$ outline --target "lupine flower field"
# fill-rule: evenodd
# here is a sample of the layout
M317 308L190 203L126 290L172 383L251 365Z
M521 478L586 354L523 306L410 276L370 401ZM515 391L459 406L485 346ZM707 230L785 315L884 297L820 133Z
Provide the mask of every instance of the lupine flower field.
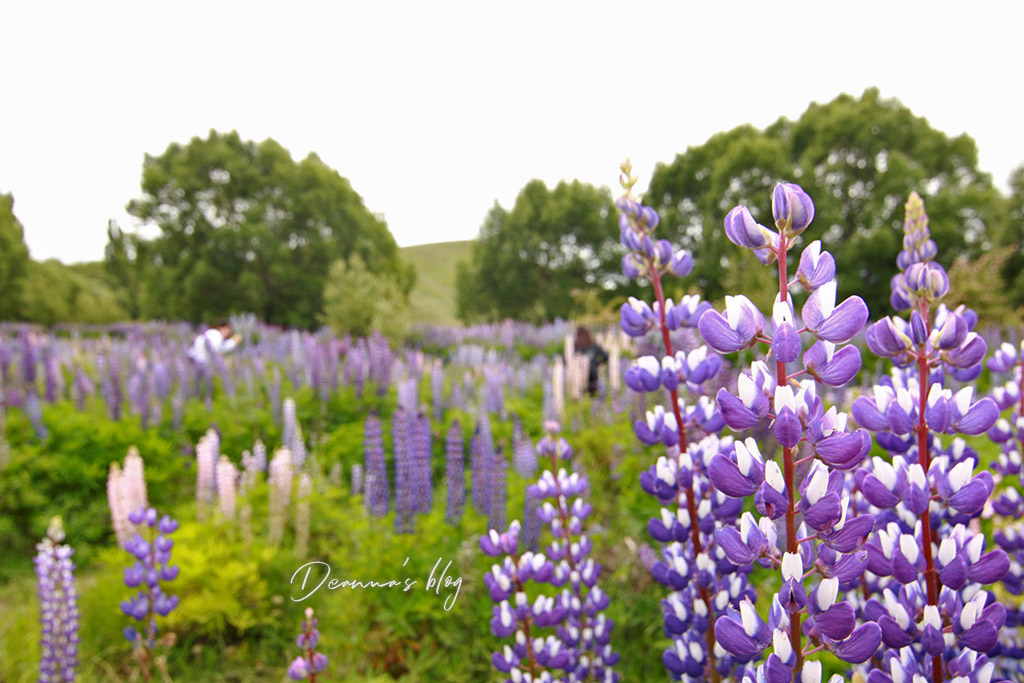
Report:
M637 178L625 162L618 203L623 274L647 294L621 301L619 321L590 330L609 356L590 387L590 356L575 347L576 322L414 328L405 342L278 328L242 316L232 321L243 340L236 351L196 364L185 355L196 328L172 323L42 327L0 326L0 658L0 681L621 681L703 681L743 683L987 683L1024 680L1024 495L1024 347L1018 329L981 326L972 309L943 303L958 284L937 262L924 201L914 192L906 200L901 253L888 268L894 316L876 316L858 294L839 301L836 273L844 254L826 252L815 230L815 200L797 184L781 183L755 207L737 206L723 214L721 228L732 244L772 273L774 304L764 311L743 290L709 302L687 282L701 257L659 238L660 215L633 193Z

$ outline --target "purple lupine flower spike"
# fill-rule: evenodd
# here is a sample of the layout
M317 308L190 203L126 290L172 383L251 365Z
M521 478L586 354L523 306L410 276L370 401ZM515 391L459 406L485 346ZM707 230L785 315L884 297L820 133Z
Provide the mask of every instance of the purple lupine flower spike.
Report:
M39 598L42 630L39 680L47 682L74 681L78 662L79 622L78 598L74 576L75 566L71 559L74 550L69 546L60 543L65 539L61 521L58 516L51 521L45 538L37 547L38 554L35 559L35 568L37 576L37 594Z
M124 578L125 586L140 589L132 598L121 602L121 609L128 616L141 622L139 629L129 626L124 631L125 637L144 653L139 659L145 676L149 677L148 669L152 661L152 653L157 646L165 643L165 639L158 640L156 616L165 617L178 606L179 596L167 594L161 584L175 580L180 571L178 565L171 565L171 554L174 543L168 536L178 529L178 523L167 515L160 519L155 508L140 507L129 513L129 521L139 526L144 536L136 533L124 547L135 559L134 564L125 569Z
M326 655L316 651L320 634L318 627L318 621L314 614L313 608L307 606L302 626L302 630L296 639L296 644L304 652L292 661L287 670L288 677L292 680L304 680L308 678L311 683L315 683L317 674L322 672L326 669L328 662Z

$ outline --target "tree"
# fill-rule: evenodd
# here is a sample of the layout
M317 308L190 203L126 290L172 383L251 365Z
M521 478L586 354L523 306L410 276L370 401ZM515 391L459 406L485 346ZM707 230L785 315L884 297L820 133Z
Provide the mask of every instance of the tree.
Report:
M903 206L911 190L924 196L933 237L939 248L939 260L948 268L958 256L976 256L990 244L991 237L1005 219L1003 201L988 175L978 170L976 144L967 134L952 138L935 129L896 100L881 98L877 89L871 87L859 99L845 94L826 104L814 104L795 122L782 118L762 132L747 125L713 137L706 144L688 149L670 164L657 166L647 199L666 215L669 228L691 243L699 276L710 299L726 294L716 269L727 268L739 258L748 269L758 265L751 254L740 254L728 244L721 225L727 212L735 203L746 202L760 222L770 221L770 186L778 181L799 182L816 203L816 217L803 240L819 239L835 254L841 297L855 292L864 297L875 316L888 312L889 282L902 241Z
M60 323L104 324L125 320L126 314L119 304L114 290L104 278L100 264L86 264L66 265L55 259L50 259L42 262L31 261L28 266L23 302L24 312L21 318L27 321L49 325Z
M669 165L659 164L651 178L646 200L661 213L662 236L695 255L693 277L706 298L716 300L733 291L729 286L745 282L744 291L770 291L771 274L758 263L752 254L737 249L725 237L723 226L724 215L736 204L747 204L756 220L771 221L770 207L765 202L775 184L793 172L785 147L780 140L770 138L748 124L713 136L703 145L689 148ZM772 302L757 301L760 306Z
M131 319L138 319L142 316L146 282L146 272L149 262L146 255L149 244L137 235L123 232L115 220L108 222L108 242L105 248L104 268L106 273L115 283L120 303Z
M577 181L560 183L552 190L539 180L531 180L519 193L510 211L496 203L485 217L469 263L460 263L457 272L457 310L461 320L496 320L507 318L536 322L569 316L573 303L571 292L583 283L610 293L627 283L619 270L623 251L618 239L617 217L609 190Z
M1005 229L997 237L997 243L1009 252L1001 273L1006 284L1005 291L1010 300L1017 306L1024 306L1024 163L1013 170L1009 179L1010 193L1008 204L1008 216Z
M14 200L11 194L0 194L0 293L0 320L11 320L19 318L23 314L22 300L28 265L30 261L28 249L24 242L24 231L22 225L13 212Z
M194 138L186 145L172 143L161 156L145 156L141 197L129 203L128 212L160 230L160 235L150 242L125 243L112 233L106 261L124 280L142 258L147 285L141 308L145 315L198 321L224 317L232 312L251 311L276 324L311 327L319 318L328 270L332 262L358 254L373 272L393 275L404 298L413 284L414 272L400 260L397 245L382 219L370 213L348 181L313 154L296 163L288 152L271 138L259 143L242 140L236 132L222 134L212 130L206 139Z
M395 341L402 337L408 326L406 316L408 306L395 276L370 272L358 254L353 254L348 261L338 260L331 266L323 295L324 311L321 320L339 336L348 334L359 337L367 336L375 330Z

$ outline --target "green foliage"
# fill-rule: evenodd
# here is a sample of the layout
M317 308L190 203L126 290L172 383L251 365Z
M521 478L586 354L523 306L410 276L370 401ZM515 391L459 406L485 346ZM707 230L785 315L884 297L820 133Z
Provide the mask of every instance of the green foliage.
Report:
M331 328L338 337L349 335L360 337L369 336L375 329L394 341L401 338L408 326L406 298L399 283L392 274L370 271L359 254L354 254L346 261L338 260L331 266L323 294L323 306L322 323Z
M770 190L779 181L798 182L815 201L816 216L804 240L821 239L827 249L835 251L841 297L856 293L864 297L875 316L888 311L889 282L901 244L904 202L914 189L925 198L932 235L939 248L939 259L947 268L959 256L975 256L985 249L1004 223L1004 201L987 175L978 170L976 143L967 135L950 138L895 100L882 99L874 87L858 98L843 94L827 104L812 104L796 122L783 118L762 132L748 125L719 134L677 156L671 164L658 164L646 198L662 215L662 224L683 247L694 251L698 283L708 299L717 300L730 291L727 286L740 270L761 268L751 253L738 254L725 236L722 224L727 211L736 204L747 204L756 220L770 226Z
M531 180L520 192L510 211L496 203L488 213L473 248L472 261L459 263L457 274L457 314L462 321L477 320L494 321L509 318L535 322L569 317L572 306L571 291L582 284L610 293L627 284L619 269L623 251L618 239L617 219L610 192L579 181L561 182L551 190L541 180Z
M108 225L108 242L105 248L104 266L107 273L117 285L116 291L123 307L131 319L137 319L141 316L146 284L147 268L149 264L147 256L148 243L137 235L123 232L116 222L111 220Z
M1014 305L1014 298L1008 296L1000 274L1005 272L1008 261L1020 252L1010 246L986 252L975 260L960 259L954 264L949 273L950 281L956 284L942 302L951 308L964 303L978 314L982 327L990 325L1002 328L1012 328L1024 322L1024 305Z
M128 317L119 302L117 294L103 273L86 265L67 266L54 259L41 262L30 261L27 270L26 285L22 298L22 320L50 325L57 323L85 323L98 324L122 321Z
M222 134L212 130L206 139L195 137L187 144L172 143L161 156L144 158L142 196L128 204L129 213L160 229L160 236L150 242L128 241L112 229L106 258L112 272L125 284L144 273L147 285L141 307L146 316L197 321L225 317L232 312L251 311L271 323L307 328L320 314L325 283L331 263L358 254L373 272L392 276L404 296L414 283L414 272L400 261L396 245L383 220L368 211L348 181L313 154L298 162L272 138L259 143L242 140L236 132Z
M1006 293L1009 300L1016 306L1024 306L1024 163L1012 171L1009 181L1010 193L1008 205L1008 217L1005 230L997 236L996 243L1010 250L1001 272L1006 285Z
M4 292L0 299L0 320L10 320L18 318L22 310L22 303L21 299L25 283L27 268L30 261L27 247L24 242L24 229L13 212L14 200L10 194L0 194L0 292Z
M50 435L45 444L35 443L27 418L21 410L7 413L10 460L0 480L0 577L30 570L32 549L43 536L50 519L57 514L63 515L67 537L76 539L79 562L89 559L89 548L109 542L114 537L106 497L106 481L111 461L122 461L130 445L138 446L145 463L151 503L164 505L188 495L191 481L184 460L172 442L153 430L143 431L137 421L114 422L88 413L79 413L71 403L44 406L44 419Z

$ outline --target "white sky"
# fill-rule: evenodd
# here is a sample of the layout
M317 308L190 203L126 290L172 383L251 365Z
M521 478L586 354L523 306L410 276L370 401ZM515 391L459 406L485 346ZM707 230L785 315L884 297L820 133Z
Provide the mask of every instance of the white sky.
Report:
M495 199L508 207L527 180L579 179L616 188L618 163L629 155L644 185L658 162L744 122L764 127L783 115L796 119L812 101L823 102L876 85L948 134L969 133L978 143L981 167L1005 190L1008 173L1024 160L1021 29L1024 24L1024 3L726 3L547 2L269 4L209 2L141 3L5 3L0 55L0 192L11 192L33 257L77 261L102 259L107 219L134 226L123 205L138 195L143 153L160 154L170 142L236 128L247 139L275 138L298 159L312 151L350 180L371 211L382 213L400 245L473 238Z

